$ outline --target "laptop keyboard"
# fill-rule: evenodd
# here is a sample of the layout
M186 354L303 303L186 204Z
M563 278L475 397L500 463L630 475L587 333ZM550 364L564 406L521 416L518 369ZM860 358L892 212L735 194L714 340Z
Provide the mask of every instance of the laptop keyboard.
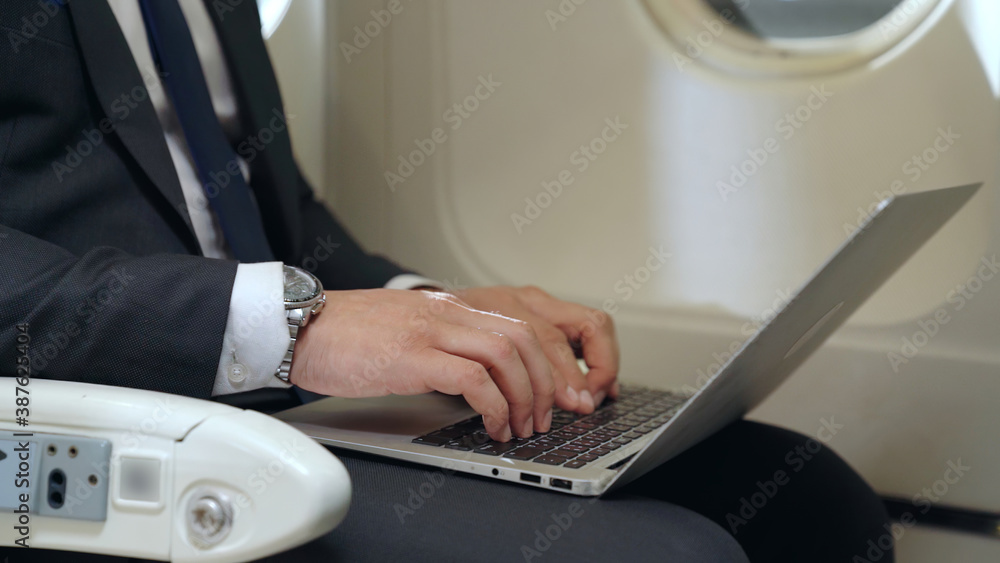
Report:
M492 441L484 427L480 415L413 439L412 443L534 462L546 465L580 468L609 454L665 424L688 399L687 395L633 386L622 386L618 400L607 399L590 415L581 415L555 408L550 431L546 433L536 433L530 438L513 438L507 443Z

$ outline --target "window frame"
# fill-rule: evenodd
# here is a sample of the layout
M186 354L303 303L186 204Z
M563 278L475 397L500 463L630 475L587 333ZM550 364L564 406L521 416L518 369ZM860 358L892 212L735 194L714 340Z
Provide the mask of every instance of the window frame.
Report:
M862 29L842 35L818 38L767 38L747 32L703 0L636 0L655 26L670 43L679 66L703 66L732 75L773 78L817 75L840 71L870 62L893 48L917 31L935 12L941 13L955 0L904 0L881 19Z
M258 11L262 24L262 36L265 40L270 38L276 31L287 14L293 0L256 0Z

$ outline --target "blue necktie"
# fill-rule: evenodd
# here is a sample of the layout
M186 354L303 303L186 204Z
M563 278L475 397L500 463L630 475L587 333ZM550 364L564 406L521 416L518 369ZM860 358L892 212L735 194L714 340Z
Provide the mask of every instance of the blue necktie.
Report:
M274 259L266 237L260 213L251 195L251 191L239 170L237 154L229 143L212 105L212 101L200 62L185 18L177 0L139 0L153 54L165 76L164 80L186 138L208 201L219 219L222 230L236 259L242 262L262 262Z

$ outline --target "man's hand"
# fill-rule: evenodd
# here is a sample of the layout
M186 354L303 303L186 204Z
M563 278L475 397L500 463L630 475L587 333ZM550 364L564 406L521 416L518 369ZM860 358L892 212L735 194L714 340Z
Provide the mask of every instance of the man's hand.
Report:
M437 391L452 395L463 395L472 408L483 415L484 425L493 439L506 442L513 434L528 438L534 431L547 432L551 425L553 396L558 390L561 406L567 404L566 375L558 375L561 388L557 390L549 358L532 323L474 309L452 294L423 291L377 289L328 292L325 310L300 332L290 376L291 382L310 391L340 397L372 397L390 394L411 395ZM599 366L611 364L610 350L588 350L586 342L585 349ZM543 309L552 318L572 324L564 313ZM546 346L551 347L551 335L546 333ZM582 377L577 374L574 384L581 385ZM549 324L537 323L542 330L548 330ZM499 303L490 309L505 308Z
M535 287L507 287L499 286L464 290L455 292L461 299L477 309L496 312L502 315L525 321L531 326L541 343L543 350L553 367L553 377L556 386L555 401L560 408L588 414L609 395L614 398L618 395L617 375L619 363L619 350L612 319L604 312L556 299L544 291ZM576 350L580 350L589 370L585 377L576 362Z

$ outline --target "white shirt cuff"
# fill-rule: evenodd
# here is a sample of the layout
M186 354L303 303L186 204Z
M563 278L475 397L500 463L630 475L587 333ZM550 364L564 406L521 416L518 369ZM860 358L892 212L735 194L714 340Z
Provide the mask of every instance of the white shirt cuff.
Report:
M237 269L223 345L212 396L230 394L268 387L286 388L291 386L274 376L290 344L287 316L284 307L284 279L281 261L250 264L240 264Z
M407 290L419 287L432 287L443 290L446 289L443 284L434 280L413 274L402 274L394 277L387 282L384 286L385 289L398 289Z

